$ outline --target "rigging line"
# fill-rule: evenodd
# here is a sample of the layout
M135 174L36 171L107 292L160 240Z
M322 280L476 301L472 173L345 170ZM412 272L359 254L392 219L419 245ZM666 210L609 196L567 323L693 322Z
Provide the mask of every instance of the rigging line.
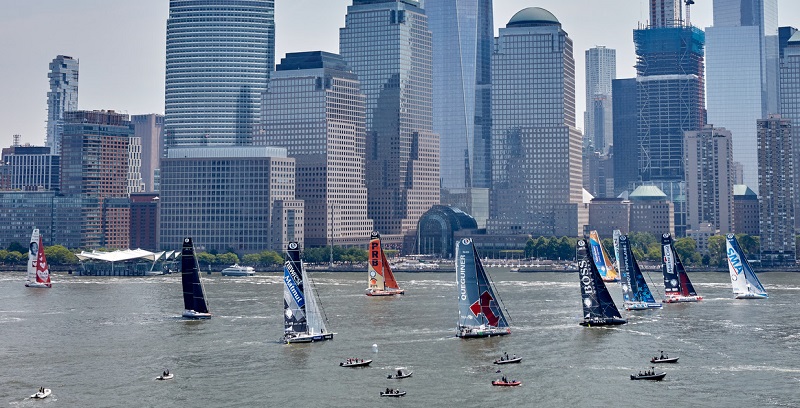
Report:
M647 276L650 280L651 281L650 284L652 287L655 287L655 283L653 281L651 276L650 275L649 270L647 270ZM665 297L665 288L662 292L661 289L658 293L662 295L660 300L663 300ZM651 288L650 292L653 293L653 291Z
M504 303L502 300L491 276L485 268L484 269L481 263L481 267L484 271L484 273L487 277L491 288L497 298L499 302L498 303L502 310L505 311L505 315L504 315L507 324L514 320L510 317L510 314L506 308Z
M313 279L310 278L310 275L308 275L312 286L313 286L313 295L319 308L326 323L330 323L325 312L317 290L316 284Z

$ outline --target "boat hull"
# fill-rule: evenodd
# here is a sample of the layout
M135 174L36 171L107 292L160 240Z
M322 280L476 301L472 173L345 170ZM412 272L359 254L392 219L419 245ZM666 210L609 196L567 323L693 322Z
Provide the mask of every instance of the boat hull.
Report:
M656 309L660 309L664 306L658 303L636 302L624 302L623 306L627 310L643 310Z
M664 373L660 373L652 375L644 375L640 376L636 375L630 375L631 380L642 380L657 381L661 381L666 376L666 372L662 372Z
M373 360L369 359L370 360L359 361L361 362L345 363L340 363L340 367L352 368L361 367L366 367L370 365Z
M167 376L162 375L158 377L156 377L156 380L164 381L165 380L170 380L174 378L174 374L170 373L172 374L165 375Z
M697 302L703 299L701 296L668 296L661 302L665 303L678 303L693 302Z
M49 389L44 389L44 392L37 392L37 393L30 396L30 398L35 399L42 399L46 398L51 394L51 390Z
M666 363L677 363L679 358L680 357L673 357L675 358L670 358L656 359L654 358L649 361L653 364Z
M290 336L284 337L284 344L303 343L309 343L321 341L332 340L335 333L323 333L321 334L301 334Z
M405 391L402 391L398 393L389 393L381 392L380 395L382 397L401 397L407 394Z
M520 381L505 382L499 381L492 381L492 385L494 386L511 387L522 385Z
M181 316L185 319L196 320L209 319L212 317L212 313L207 313L197 312L193 310L185 310Z
M404 290L400 289L394 289L396 290L391 289L383 290L372 290L368 289L366 290L366 294L367 296L376 297L387 296L402 295L404 294Z
M511 334L510 328L462 328L457 332L457 337L464 338L482 338L496 336L502 336Z
M515 358L503 360L496 360L495 359L494 364L498 365L511 364L516 363L520 363L522 359L521 357L517 357L519 358Z
M401 379L408 378L412 376L413 372L410 372L405 374L399 375L391 375L387 376L387 379Z
M734 295L735 299L763 299L768 298L768 294L757 294L750 293L746 294L738 294Z
M623 319L611 318L605 318L601 319L596 319L586 320L578 324L585 327L602 326L610 326L626 324L627 320Z
M51 288L52 284L33 282L29 282L25 284L26 287L37 288Z

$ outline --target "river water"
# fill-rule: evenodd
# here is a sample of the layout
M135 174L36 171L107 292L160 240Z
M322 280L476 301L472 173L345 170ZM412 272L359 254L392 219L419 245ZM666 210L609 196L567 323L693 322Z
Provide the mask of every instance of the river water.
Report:
M772 272L759 274L771 298L763 300L733 300L727 273L690 273L697 290L706 299L696 304L665 305L663 310L623 313L630 323L612 328L585 328L578 325L581 313L577 273L520 273L489 269L512 320L512 335L499 338L463 340L454 337L457 314L454 275L443 273L398 273L397 278L407 294L396 298L369 298L363 294L367 273L311 273L332 330L338 333L332 342L285 346L278 341L282 333L282 275L271 273L242 278L203 275L213 319L196 322L181 320L182 299L179 275L155 277L75 277L56 273L52 290L24 288L22 273L0 273L0 405L68 407L240 407L244 406L371 407L380 404L402 407L536 406L541 407L650 407L683 406L718 407L800 407L800 274ZM657 367L668 373L663 382L630 381L629 374L649 368L648 359L660 350L680 358L679 364ZM524 357L522 364L503 366L500 374L491 362L504 352ZM351 357L375 360L369 368L341 369L339 362ZM490 381L502 375L524 382L517 388L492 387ZM399 399L380 398L378 393L388 387L405 389L408 395ZM42 385L54 391L44 402L26 399ZM391 381L385 377L401 367L414 373L412 378ZM164 368L176 375L172 381L154 381ZM612 293L619 302L619 285L609 283ZM650 274L662 290L659 274Z

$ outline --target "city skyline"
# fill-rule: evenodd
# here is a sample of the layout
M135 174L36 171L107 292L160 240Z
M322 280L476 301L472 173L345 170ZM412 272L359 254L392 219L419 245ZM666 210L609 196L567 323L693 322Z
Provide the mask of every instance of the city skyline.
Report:
M20 3L6 8L0 19L0 50L11 62L0 69L5 78L14 78L5 89L15 98L4 98L0 105L0 144L10 146L13 134L22 134L21 142L43 146L46 132L47 105L46 100L48 63L57 55L69 55L81 60L81 94L79 110L112 109L131 114L164 113L164 63L168 2L161 0L144 0L137 2L104 2L102 9L89 0L75 0L68 4L52 1L50 5ZM575 43L576 66L583 67L583 51L598 44L617 49L617 77L631 76L634 72L633 29L648 20L648 3L643 0L633 4L628 0L579 0L566 3L556 0L527 1L519 0L506 0L494 6L495 34L518 10L533 6L542 7L556 14ZM311 0L298 0L291 2L276 2L276 61L289 52L319 50L338 52L338 29L344 26L344 17L351 0L334 0L322 2ZM692 9L692 23L703 30L712 23L712 1L695 4ZM784 1L779 3L779 25L800 25L800 19L793 21L793 16L800 16L800 4ZM585 83L583 69L576 71L576 106L584 106ZM66 34L60 21L71 21L71 31ZM603 20L596 19L597 14L606 16ZM607 16L608 8L616 12ZM580 113L578 126L583 127Z

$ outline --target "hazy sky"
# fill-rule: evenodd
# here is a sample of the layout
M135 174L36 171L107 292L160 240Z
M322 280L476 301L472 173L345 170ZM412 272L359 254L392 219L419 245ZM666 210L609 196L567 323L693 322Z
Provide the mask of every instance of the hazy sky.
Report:
M169 0L0 0L0 53L3 62L0 66L0 147L10 146L14 134L22 135L21 142L42 145L44 141L48 84L48 64L57 54L68 55L80 59L79 109L111 109L132 114L164 113L165 36ZM634 76L635 57L631 31L648 19L648 0L494 0L495 30L504 26L517 11L527 7L542 7L554 13L573 41L576 63L578 124L581 125L585 108L584 51L596 45L617 49L617 75L621 78ZM338 52L338 29L343 26L347 7L352 0L276 0L276 63L288 52L319 50ZM800 0L779 0L780 25L800 26ZM712 0L697 0L691 14L693 24L704 29L712 23Z

